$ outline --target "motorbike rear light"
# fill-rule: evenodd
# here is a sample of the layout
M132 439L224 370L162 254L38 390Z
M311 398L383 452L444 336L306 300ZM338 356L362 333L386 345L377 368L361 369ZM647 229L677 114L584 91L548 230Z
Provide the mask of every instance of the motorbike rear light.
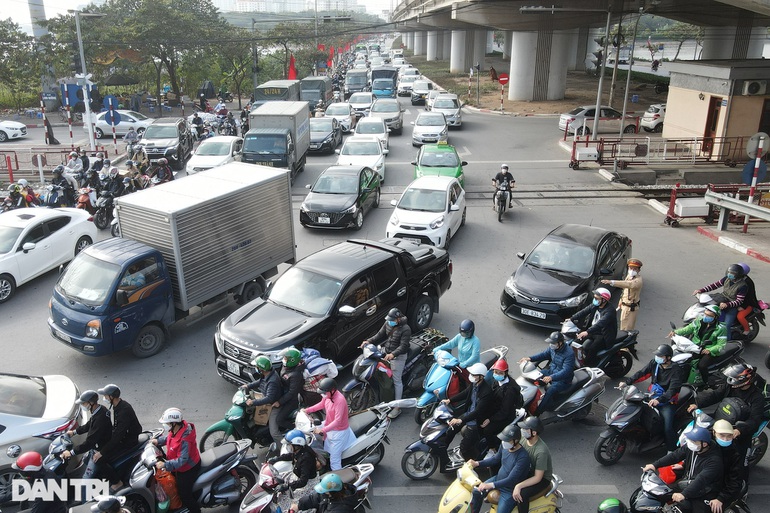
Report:
M61 435L65 434L69 430L73 430L78 427L77 420L74 418L69 420L65 423L57 427L52 431L36 435L38 437L47 439L52 440Z

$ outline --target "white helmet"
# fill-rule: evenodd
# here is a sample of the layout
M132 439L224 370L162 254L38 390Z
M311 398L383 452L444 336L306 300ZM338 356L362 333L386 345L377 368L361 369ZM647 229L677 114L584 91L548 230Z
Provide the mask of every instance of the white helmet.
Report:
M487 367L481 363L475 363L467 368L469 375L485 376L488 371Z
M25 179L23 178L18 180L18 185L19 185L26 188L28 185L28 181Z
M502 164L501 165L501 169L509 169L509 168L508 164L504 163Z
M609 301L611 298L611 294L609 290L605 288L601 287L596 289L593 292L594 296L598 296L602 297L605 301Z
M182 413L180 409L176 408L169 408L164 411L160 419L159 418L159 423L164 424L177 423L181 423L183 419Z

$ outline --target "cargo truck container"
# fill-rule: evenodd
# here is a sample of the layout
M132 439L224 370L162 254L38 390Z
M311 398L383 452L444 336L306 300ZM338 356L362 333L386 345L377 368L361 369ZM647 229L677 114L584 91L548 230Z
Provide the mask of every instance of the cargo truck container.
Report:
M267 166L289 169L292 182L298 173L304 170L310 143L309 111L307 102L295 102L273 101L264 104L251 112L249 120L251 129L244 135L244 143L242 152L240 157L242 162L259 164Z

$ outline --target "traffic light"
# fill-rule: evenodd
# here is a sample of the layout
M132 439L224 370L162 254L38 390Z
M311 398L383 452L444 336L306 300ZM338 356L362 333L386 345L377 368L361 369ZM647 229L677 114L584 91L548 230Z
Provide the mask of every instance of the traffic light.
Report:
M618 31L614 36L612 40L612 44L615 48L619 47L623 40L623 36L621 31L619 28Z
M82 74L83 72L80 57L79 48L77 43L71 43L72 55L72 59L71 68L74 74Z
M596 51L592 52L592 54L594 57L592 60L593 66L597 69L601 68L603 60L603 49L601 48Z

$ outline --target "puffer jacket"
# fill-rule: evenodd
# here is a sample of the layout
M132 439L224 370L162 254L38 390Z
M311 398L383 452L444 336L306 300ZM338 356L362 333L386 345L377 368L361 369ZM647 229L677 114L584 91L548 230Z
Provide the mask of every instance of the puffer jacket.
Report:
M383 350L387 354L391 354L395 357L408 353L410 345L411 333L411 328L408 326L406 317L401 317L397 325L392 327L385 322L382 327L372 338L368 339L370 343L377 345L381 345Z
M561 348L557 350L549 348L537 354L530 357L531 361L535 363L547 360L551 363L543 372L544 375L551 376L553 381L562 382L571 382L574 376L575 364L575 356L571 347L563 343Z

